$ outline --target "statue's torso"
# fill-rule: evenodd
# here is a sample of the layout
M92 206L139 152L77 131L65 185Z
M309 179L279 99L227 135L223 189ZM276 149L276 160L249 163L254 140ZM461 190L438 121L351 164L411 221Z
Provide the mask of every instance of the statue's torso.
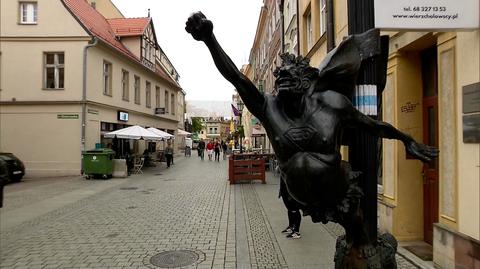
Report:
M286 161L294 154L300 152L307 152L324 155L327 160L329 155L338 155L339 143L342 134L341 125L341 119L336 115L332 108L324 104L321 99L313 99L309 100L305 112L301 117L295 118L289 117L283 110L282 105L276 97L268 96L265 107L265 118L263 122L273 147L278 158L282 161Z
M297 201L307 205L318 205L336 201L335 193L345 188L342 172L340 168L341 157L339 151L342 132L342 120L338 113L319 96L313 97L306 101L306 108L301 117L291 118L285 113L279 99L273 96L267 96L266 100L263 123L276 154L286 181L289 192Z

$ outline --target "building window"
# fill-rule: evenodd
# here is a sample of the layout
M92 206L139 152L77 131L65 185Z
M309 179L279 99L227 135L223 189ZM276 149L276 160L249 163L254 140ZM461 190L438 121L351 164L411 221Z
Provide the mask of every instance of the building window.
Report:
M168 91L165 91L165 113L169 113L169 101L168 103L169 99L169 95Z
M44 89L64 89L64 53L45 53L44 56L45 67L44 74L45 72L44 85Z
M106 61L104 61L103 64L103 94L111 96L112 94L112 64Z
M20 23L23 24L37 24L37 3L35 2L20 2Z
M140 104L140 77L136 76L134 76L134 100L135 104Z
M122 87L122 99L126 101L129 101L129 72L125 70L122 70L122 79L121 83Z
M326 0L319 0L320 10L320 38L326 31L327 13L326 2Z
M155 98L156 103L155 107L158 108L160 107L160 87L158 86L156 86L156 100Z
M313 44L313 34L312 23L312 19L311 12L309 11L306 17L306 27L307 49L309 50L312 48Z
M171 98L170 100L171 104L170 108L171 110L171 114L174 115L175 115L175 98L174 94L171 94Z
M146 81L146 107L149 108L151 107L151 83L148 81Z

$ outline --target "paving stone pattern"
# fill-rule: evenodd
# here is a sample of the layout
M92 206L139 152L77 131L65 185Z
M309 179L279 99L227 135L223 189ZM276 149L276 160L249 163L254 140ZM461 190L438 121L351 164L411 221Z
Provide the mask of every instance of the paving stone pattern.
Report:
M26 182L6 187L5 208L0 209L0 213L23 213L22 209L49 199L54 200L74 192L93 193L74 202L69 201L54 209L9 228L0 228L0 268L19 269L77 268L156 269L149 261L155 255L166 251L188 250L197 254L199 259L196 263L181 268L186 269L235 269L284 269L288 268L285 257L288 253L282 252L266 213L269 208L264 208L254 184L229 185L227 179L227 162L202 161L194 157L176 159L175 165L168 169L147 169L143 175L135 175L123 181L106 180L92 181L76 178ZM333 224L326 224L333 238L342 230ZM402 258L398 256L399 269L415 268ZM242 227L242 233L236 233L238 226Z
M242 195L246 213L247 231L247 236L251 259L256 262L252 264L252 268L262 268L267 269L284 268L288 268L288 267L282 254L272 230L265 215L263 208L260 203L252 184L243 184L237 186L240 186L242 190Z
M164 172L162 176L135 176L122 187L134 186L139 189L123 190L118 186L61 209L33 221L23 227L19 233L18 228L11 229L17 232L2 231L0 268L154 268L148 262L150 257L164 251L182 249L201 251L205 255L203 262L187 268L224 268L226 249L226 230L228 218L222 218L222 213L228 210L229 198L225 200L229 187L226 181L226 169L209 169L207 174L196 174L190 169L182 169L179 163Z

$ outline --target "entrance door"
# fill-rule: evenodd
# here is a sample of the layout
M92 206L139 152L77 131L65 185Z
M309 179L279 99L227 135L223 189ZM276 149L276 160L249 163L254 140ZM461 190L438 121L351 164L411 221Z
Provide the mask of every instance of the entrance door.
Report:
M421 52L422 68L423 96L423 134L424 144L436 147L438 148L438 111L437 62L437 55L436 46ZM423 171L424 216L424 241L432 245L433 238L433 223L438 222L439 189L438 168L438 157L431 162L424 164Z

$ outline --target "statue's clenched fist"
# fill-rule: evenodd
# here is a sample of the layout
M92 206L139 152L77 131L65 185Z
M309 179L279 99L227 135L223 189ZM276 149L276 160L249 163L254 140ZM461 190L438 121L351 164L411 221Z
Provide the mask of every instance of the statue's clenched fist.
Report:
M208 38L212 36L213 25L211 21L207 19L206 19L205 15L201 12L196 12L189 17L186 23L186 28L185 26L186 31L192 35L194 39L200 41L204 41Z

